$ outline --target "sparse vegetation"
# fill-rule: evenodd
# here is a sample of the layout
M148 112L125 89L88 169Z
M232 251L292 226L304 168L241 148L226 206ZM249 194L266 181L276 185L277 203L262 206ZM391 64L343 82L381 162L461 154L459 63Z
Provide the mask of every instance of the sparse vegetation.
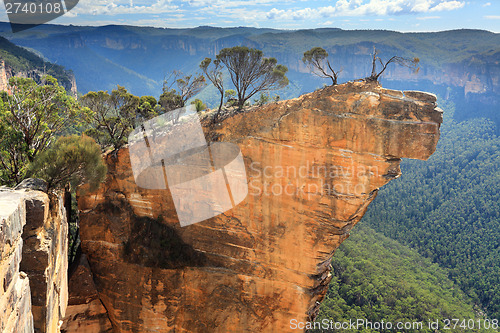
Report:
M207 109L206 103L205 105L200 99L195 99L195 100L190 103L194 105L195 105L197 113Z
M224 99L224 83L222 69L222 63L217 59L212 62L212 59L208 58L205 58L200 65L200 67L203 71L205 75L212 83L216 87L220 94L220 101L217 113L214 118L216 121L220 113ZM212 69L209 65L213 64Z
M202 75L191 75L183 76L182 72L174 70L168 79L164 80L163 91L162 95L160 96L159 103L163 109L163 112L171 111L185 106L187 101L201 91L206 86L205 77ZM176 84L177 90L172 87Z

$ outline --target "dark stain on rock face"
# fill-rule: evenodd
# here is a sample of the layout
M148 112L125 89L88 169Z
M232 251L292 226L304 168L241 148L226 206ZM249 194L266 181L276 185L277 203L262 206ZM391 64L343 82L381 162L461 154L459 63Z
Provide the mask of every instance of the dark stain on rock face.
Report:
M143 217L133 216L131 232L129 238L124 244L124 257L128 262L148 267L152 267L166 269L176 269L184 267L195 267L208 266L208 260L204 253L197 251L190 245L184 242L175 229L161 222L161 219L156 220L148 217Z

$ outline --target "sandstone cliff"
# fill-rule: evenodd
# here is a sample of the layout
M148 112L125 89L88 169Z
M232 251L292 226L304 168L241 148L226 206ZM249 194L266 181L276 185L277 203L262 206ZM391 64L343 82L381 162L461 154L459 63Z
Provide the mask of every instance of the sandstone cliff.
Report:
M79 198L82 249L87 256L98 293L116 332L289 332L291 319L302 321L314 319L331 278L330 260L335 250L349 235L350 230L360 220L381 186L400 175L400 157L426 159L435 151L443 112L436 107L434 95L419 92L386 90L375 84L350 83L313 92L295 99L267 105L257 110L227 116L218 126L204 126L205 135L209 141L231 142L238 145L244 157L250 193L245 200L232 210L203 222L180 228L170 192L166 190L146 190L136 186L132 172L128 147L107 156L109 172L105 183L94 193L81 194ZM85 312L76 319L71 318L64 324L85 327Z
M6 91L10 94L9 79L12 77L17 77L30 78L37 82L41 82L41 79L44 73L36 69L33 69L25 71L17 71L7 64L0 57L0 91ZM62 80L59 78L59 82L72 96L77 97L77 90L76 79L73 73L68 71L65 75Z
M61 197L56 195L49 197L45 192L29 190L13 190L0 188L0 281L4 281L0 289L0 331L6 333L23 332L57 333L65 316L68 294L67 289L68 247L67 240L68 226L66 220L66 214Z

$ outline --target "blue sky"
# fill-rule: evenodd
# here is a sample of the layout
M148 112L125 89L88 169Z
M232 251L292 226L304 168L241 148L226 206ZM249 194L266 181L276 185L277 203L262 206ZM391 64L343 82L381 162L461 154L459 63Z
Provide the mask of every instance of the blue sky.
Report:
M71 12L51 22L58 24L91 25L120 24L176 28L206 25L224 27L245 26L294 29L330 27L337 27L345 29L384 29L400 31L435 31L462 28L473 28L500 32L500 0L336 0L332 1L318 0L256 0L252 1L236 0L81 0ZM0 20L7 21L3 12Z

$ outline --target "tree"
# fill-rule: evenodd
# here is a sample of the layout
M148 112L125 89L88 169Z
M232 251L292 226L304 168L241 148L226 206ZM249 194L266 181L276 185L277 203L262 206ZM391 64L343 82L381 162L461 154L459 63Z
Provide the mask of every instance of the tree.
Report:
M310 50L305 52L304 53L302 60L309 68L313 74L323 78L330 78L332 81L332 87L338 83L338 76L342 70L336 71L333 69L328 59L327 59L329 55L327 51L320 47L315 47Z
M271 100L271 96L270 98L269 94L261 93L259 97L260 98L254 99L254 103L259 106L262 106L270 102Z
M28 164L32 162L38 154L46 149L51 143L54 137L68 127L77 126L88 119L90 115L89 110L81 107L76 100L67 94L65 89L58 84L57 80L49 76L44 76L38 85L33 79L14 77L9 80L9 88L11 95L3 93L1 97L0 114L0 179L3 184L14 185L24 179Z
M61 189L65 188L68 183L74 188L85 183L90 185L91 190L95 190L104 179L106 175L107 168L102 158L100 146L91 138L85 135L80 136L74 135L75 136L62 137L58 138L50 148L38 155L29 167L27 174L31 177L41 178L47 181L49 188L56 188Z
M156 116L160 113L159 106L156 99L152 96L142 96L139 100L139 105L137 111L138 116L142 117L144 119L150 119Z
M203 111L203 110L207 109L207 107L205 103L203 103L203 101L199 99L195 99L195 100L190 103L193 104L194 104L196 108L196 111L199 112Z
M205 77L202 75L191 75L183 76L182 72L178 71L173 71L167 80L165 80L163 86L163 91L159 103L167 112L185 106L187 101L202 90L206 86ZM177 86L177 90L172 88L174 84Z
M166 112L174 110L180 108L184 106L184 103L181 95L177 93L177 91L164 86L163 91L159 99L158 104L161 106L162 112Z
M201 62L200 67L204 74L212 83L218 90L220 94L220 101L218 110L213 120L217 120L222 108L224 97L224 86L222 68L222 63L217 59L212 62L212 58L206 58ZM213 68L209 69L211 63L213 64Z
M372 57L372 68L371 75L364 80L369 81L378 81L379 77L384 73L390 63L396 63L403 66L407 67L411 69L416 73L419 69L418 65L420 60L416 57L412 59L396 56L394 56L384 63L382 59L378 55L378 51L374 46L374 51ZM377 68L378 63L383 67L378 71Z
M232 89L229 89L225 91L226 103L227 104L230 106L234 106L234 103L235 105L237 101L236 98L236 91Z
M263 58L263 51L242 46L222 49L216 57L216 59L225 65L229 72L233 84L237 93L238 103L238 107L241 108L245 105L245 102L259 92L263 92L284 87L289 83L286 73L288 70L286 66L278 64L276 58Z
M183 102L183 107L188 100L202 90L206 86L205 77L202 75L188 75L190 76L185 76L176 80L177 86Z
M93 111L91 123L92 128L84 132L95 140L100 144L102 148L113 146L115 150L127 143L128 136L133 129L139 103L139 98L127 92L124 87L119 86L109 95L107 91L89 92L80 99L80 103Z

